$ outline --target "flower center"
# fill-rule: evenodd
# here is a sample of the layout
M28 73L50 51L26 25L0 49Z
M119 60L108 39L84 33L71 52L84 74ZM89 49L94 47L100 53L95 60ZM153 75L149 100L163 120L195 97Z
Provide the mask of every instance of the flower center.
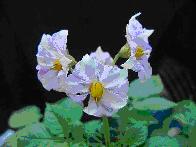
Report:
M89 87L90 94L93 99L94 99L96 103L100 101L102 96L103 96L104 90L104 89L103 85L99 82L96 81L96 82L91 83Z
M59 60L60 59L58 59L54 61L52 69L54 70L61 71L62 70L62 66Z
M144 54L144 51L139 45L136 49L135 55L136 59L137 59L141 58Z

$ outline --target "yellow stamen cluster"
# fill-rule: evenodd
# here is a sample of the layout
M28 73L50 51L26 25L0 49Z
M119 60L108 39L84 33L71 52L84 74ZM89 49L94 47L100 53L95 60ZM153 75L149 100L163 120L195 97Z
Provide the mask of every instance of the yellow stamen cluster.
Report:
M135 55L136 59L137 59L141 58L144 54L144 50L140 47L138 46L136 49Z
M104 88L102 84L101 83L96 81L96 82L91 83L89 87L90 94L93 99L94 99L96 103L100 101L102 97L104 92Z
M62 66L59 60L58 59L54 61L52 69L54 70L61 71L62 70Z

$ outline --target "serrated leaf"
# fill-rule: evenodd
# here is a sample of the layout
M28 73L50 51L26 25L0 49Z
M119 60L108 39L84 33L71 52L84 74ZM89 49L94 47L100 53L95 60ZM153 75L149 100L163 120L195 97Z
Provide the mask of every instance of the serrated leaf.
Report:
M152 110L150 111L159 110L163 110L171 108L177 105L173 102L161 97L152 97L147 99L146 99L142 101L135 101L132 103L134 108L135 108L139 110Z
M17 128L22 127L36 122L40 122L39 121L42 116L40 112L40 109L38 107L34 106L30 106L26 107L20 110L16 111L10 116L9 121L9 126L13 128Z
M152 76L151 79L148 80L144 82L142 82L138 79L133 81L133 83L132 81L129 88L128 95L129 97L135 100L138 100L152 96L160 94L163 90L163 85L161 79L157 74L156 76Z
M84 128L82 123L80 124L74 125L71 130L72 138L72 142L75 143L79 143L84 142Z
M132 147L138 146L144 143L147 138L148 134L148 128L142 123L144 122L139 121L138 122L131 125L130 125L123 135L119 136L120 142L124 145L128 145Z
M82 107L78 104L69 99L64 99L60 101L59 102L59 103L53 106L57 107L53 109L56 113L60 115L71 122L72 123L79 121L81 119L83 112Z
M52 134L56 135L63 134L63 127L60 122L59 123L58 117L53 111L52 105L48 104L46 106L44 117L44 123L48 129L49 129Z
M196 125L196 107L195 103L190 100L182 100L184 101L179 102L177 106L174 109L174 117L173 115L174 119L175 119L180 122L181 122L181 124L185 125L192 126Z
M63 99L65 100L61 100L60 103L52 104L47 104L47 105L44 118L44 122L46 125L49 130L50 128L51 133L56 135L63 134L66 136L64 137L68 137L71 130L70 130L72 125L76 125L79 123L83 112L82 111L82 107L68 99Z
M176 138L169 137L167 136L153 136L155 137L151 137L147 142L145 145L145 147L180 147L180 145Z
M98 131L100 131L102 125L101 121L97 120L92 120L94 121L90 121L84 124L85 132L87 135L91 136L96 135L94 134Z

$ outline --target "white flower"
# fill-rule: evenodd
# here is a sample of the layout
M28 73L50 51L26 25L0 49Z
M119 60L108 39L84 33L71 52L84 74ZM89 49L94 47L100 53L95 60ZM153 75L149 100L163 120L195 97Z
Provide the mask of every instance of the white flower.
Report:
M62 30L56 33L55 33L51 36L47 34L43 34L41 41L38 47L38 53L36 54L37 58L38 64L36 68L38 71L38 78L41 82L44 88L48 90L52 89L60 92L64 91L65 87L66 86L64 82L67 75L69 69L69 65L72 61L72 57L68 54L67 45L67 39L68 31L66 30Z
M104 64L108 64L111 65L113 61L113 60L109 53L108 52L104 52L101 48L100 46L99 46L96 51L91 53L90 56L91 57L95 58Z
M130 58L121 66L127 69L131 69L136 72L138 72L138 74L139 78L143 81L150 78L152 74L152 69L148 61L152 48L149 43L148 41L148 37L155 31L153 30L148 30L142 27L142 26L137 19L135 18L141 14L142 13L138 13L130 18L129 23L126 28L126 36L128 44L131 49L131 53Z
M88 104L88 106L84 108L84 112L85 112L90 115L93 115L99 117L106 116L110 116L119 109L123 107L127 104L128 96L127 97L128 87L128 81L127 79L128 73L126 69L121 69L116 66L106 65L102 63L94 58L89 56L90 55L85 55L80 62L77 63L74 70L73 70L72 74L69 75L66 82L67 82L68 87L67 94L70 98L77 102L82 103L87 97L88 95L90 98Z

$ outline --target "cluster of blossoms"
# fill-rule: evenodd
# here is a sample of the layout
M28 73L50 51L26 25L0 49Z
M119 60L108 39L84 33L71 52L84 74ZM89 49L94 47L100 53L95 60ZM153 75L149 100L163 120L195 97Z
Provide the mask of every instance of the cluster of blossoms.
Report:
M93 115L98 117L107 116L111 116L115 112L116 112L127 104L128 98L127 94L128 90L128 69L132 69L134 71L138 73L139 78L143 81L150 78L152 74L152 69L148 61L150 54L152 49L148 42L148 38L153 32L153 30L148 30L142 27L142 25L135 18L142 13L139 13L133 16L132 16L126 28L126 32L127 44L122 48L114 59L110 55L108 52L103 52L100 46L97 50L89 55L88 54L84 55L81 61L77 62L69 53L67 47L67 42L68 30L62 30L58 32L53 34L52 36L44 34L38 47L37 59L38 63L37 67L38 73L38 78L41 82L44 88L48 90L55 90L61 92L65 92L69 98L83 105L84 100L88 99L88 105L84 107L84 112L90 115ZM120 68L115 64L117 58L116 57L129 58Z

